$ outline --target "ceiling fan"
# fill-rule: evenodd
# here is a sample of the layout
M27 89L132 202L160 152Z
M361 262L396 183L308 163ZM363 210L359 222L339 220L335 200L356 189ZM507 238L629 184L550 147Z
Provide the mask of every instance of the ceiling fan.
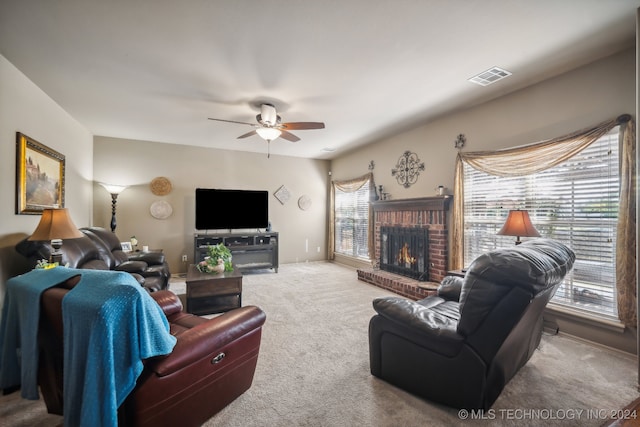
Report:
M276 109L272 104L264 103L260 105L260 113L256 117L257 123L252 123L212 118L208 119L210 120L247 125L257 128L236 138L239 139L246 138L257 134L269 143L279 137L292 142L298 142L300 138L288 131L297 130L322 129L325 127L324 122L296 122L282 123L281 118L277 113Z

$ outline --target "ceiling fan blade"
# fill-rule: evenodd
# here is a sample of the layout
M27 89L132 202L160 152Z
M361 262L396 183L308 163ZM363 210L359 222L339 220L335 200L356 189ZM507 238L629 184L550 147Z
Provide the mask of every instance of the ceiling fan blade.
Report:
M257 134L256 130L254 130L242 135L236 138L239 139L246 138Z
M250 125L248 126L258 127L258 125L257 124L244 122L229 120L212 118L208 118L209 120L225 122L239 124Z
M289 132L284 130L281 130L280 138L293 142L296 142L300 140L300 138Z
M325 124L322 122L291 122L287 123L283 123L277 127L288 130L298 130L317 129L321 129L325 128Z

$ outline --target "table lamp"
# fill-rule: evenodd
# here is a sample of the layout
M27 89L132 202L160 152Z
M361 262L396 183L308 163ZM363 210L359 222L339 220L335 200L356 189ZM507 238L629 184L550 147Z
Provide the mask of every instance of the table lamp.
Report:
M515 244L517 245L521 244L520 237L540 237L540 235L531 222L528 212L525 210L510 210L507 218L501 230L497 233L498 235L515 236L517 237Z
M60 250L63 243L63 239L70 239L79 238L85 236L82 232L78 230L71 219L67 208L59 208L55 209L43 209L41 219L37 227L32 235L27 239L33 241L43 241L50 240L53 249L50 256L49 262L53 263L58 262L60 265L62 261L62 253Z

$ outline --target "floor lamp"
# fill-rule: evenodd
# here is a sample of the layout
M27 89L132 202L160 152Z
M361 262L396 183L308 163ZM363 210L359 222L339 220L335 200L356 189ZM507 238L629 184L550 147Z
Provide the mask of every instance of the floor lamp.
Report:
M71 239L80 238L85 235L77 229L70 217L68 209L64 208L58 208L56 209L44 209L40 221L33 234L26 240L37 241L51 241L52 251L48 262L62 264L62 255L61 248L63 243L63 239Z
M112 214L110 226L112 232L115 232L116 226L117 225L116 220L116 210L117 198L119 194L127 188L127 186L123 186L106 184L100 184L111 194L112 202Z
M517 237L515 244L517 245L521 244L520 237L540 237L539 233L531 222L528 212L525 210L510 210L507 218L501 230L496 234L500 235L515 236Z

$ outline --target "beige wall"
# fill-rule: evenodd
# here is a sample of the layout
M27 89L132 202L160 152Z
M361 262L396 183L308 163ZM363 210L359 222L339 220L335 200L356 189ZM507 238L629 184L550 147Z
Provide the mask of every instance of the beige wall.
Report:
M32 233L40 219L40 215L15 215L16 165L16 132L21 132L66 156L66 201L65 206L69 208L73 220L78 224L88 224L91 219L93 143L91 134L2 56L0 56L0 261L0 306L4 295L5 283L7 278L22 272L26 266L23 258L15 252L14 246L18 241Z
M102 137L94 137L94 224L108 229L111 217L111 197L98 182L131 186L118 196L116 234L125 241L135 234L141 245L163 249L169 260L171 271L176 273L185 271L185 266L181 261L181 255L186 254L193 263L193 236L195 232L195 187L269 191L269 216L273 230L280 233L279 255L280 263L312 261L326 259L327 188L329 161L271 155L268 159L266 153L251 153ZM148 208L155 200L165 200L172 205L173 213L168 219L159 220L152 217ZM165 176L172 182L173 191L165 196L154 196L149 186L154 177ZM272 195L282 184L290 191L291 198L284 206ZM296 201L303 195L308 195L313 203L307 211L300 210Z
M386 139L333 160L331 167L334 180L356 177L371 160L375 161L374 178L377 184L382 184L394 199L412 198L433 195L435 186L442 184L450 190L453 186L455 160L457 152L453 144L458 134L465 134L467 141L463 151L493 150L526 144L563 135L626 113L636 116L636 70L635 47L554 78L492 101L433 121L392 138ZM548 323L557 325L562 332L631 352L636 353L636 331L594 322L585 322L573 316L566 316L561 312L548 310L545 317ZM416 184L407 189L399 185L390 174L398 158L406 149L414 152L425 162L426 170L422 172Z
M463 151L490 150L521 145L559 136L625 113L635 114L635 49L629 49L624 52L492 101L436 120L335 159L331 165L333 179L343 179L355 177L365 172L370 160L375 161L374 178L377 185L382 184L394 199L412 198L434 195L436 186L443 185L449 189L453 187L454 167L457 151L453 145L458 134L465 134L467 141ZM405 150L414 151L425 164L426 170L421 173L417 183L408 188L400 186L390 173Z

